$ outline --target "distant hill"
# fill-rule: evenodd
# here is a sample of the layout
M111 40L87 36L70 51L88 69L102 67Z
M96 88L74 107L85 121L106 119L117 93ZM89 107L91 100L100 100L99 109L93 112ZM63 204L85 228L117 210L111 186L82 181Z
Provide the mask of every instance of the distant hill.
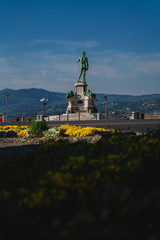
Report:
M107 101L110 102L128 101L134 101L145 100L143 101L147 100L156 99L160 99L160 94L156 94L142 95L135 96L131 95L126 95L110 94L97 94L98 100L98 101L102 101L103 103L104 99L104 96L107 95L108 97Z
M12 105L13 104L25 104L29 103L39 104L41 99L44 97L48 99L49 99L50 102L59 103L63 103L65 102L64 98L66 94L64 93L52 92L42 89L32 88L30 89L22 89L16 90L8 89L4 89L0 91L0 106L4 104L5 104L5 93L8 92L9 92L10 96L8 103L8 104Z
M66 108L68 103L64 100L66 93L53 92L42 89L31 88L29 89L18 89L20 90L6 89L0 90L0 113L6 112L6 103L5 92L9 92L10 96L8 100L8 115L11 116L25 115L26 116L34 116L43 112L42 104L39 100L43 98L48 98L48 103L46 109L47 114L52 114L65 113ZM108 97L107 102L109 111L116 111L122 113L129 113L133 111L154 112L160 112L160 94L156 94L137 96L128 95L106 94L97 94L98 103L96 102L98 110L101 112L104 112L104 106L103 104L104 100L104 96L107 95Z
M64 93L52 92L42 89L32 88L30 89L21 89L17 90L9 89L4 89L0 91L0 112L5 112L6 106L6 102L5 93L9 91L10 96L8 100L8 114L11 115L15 115L15 116L23 114L25 115L29 114L30 115L35 115L42 111L42 104L39 99L45 98L49 99L48 106L50 106L58 104L66 104L66 102L64 98L66 94Z

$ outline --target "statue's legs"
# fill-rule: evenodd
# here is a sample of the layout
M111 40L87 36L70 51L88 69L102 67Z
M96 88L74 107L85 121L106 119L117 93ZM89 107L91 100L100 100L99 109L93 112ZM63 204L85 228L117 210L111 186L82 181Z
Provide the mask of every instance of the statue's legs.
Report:
M78 83L80 79L83 71L82 67L80 70L80 73L78 77L78 81L77 81Z
M83 69L83 73L82 82L85 83L86 81L85 82L86 71L87 70Z

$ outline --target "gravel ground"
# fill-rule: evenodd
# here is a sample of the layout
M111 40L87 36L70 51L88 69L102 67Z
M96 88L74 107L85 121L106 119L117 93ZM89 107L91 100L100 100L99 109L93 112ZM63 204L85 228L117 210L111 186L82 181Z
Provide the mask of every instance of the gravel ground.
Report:
M71 143L76 143L74 142L81 141L91 143L93 143L98 141L103 137L101 136L97 134L98 135L86 137L79 137L81 138L75 137L60 137L53 139L55 138L46 138L42 137L38 138L28 138L24 139L18 138L0 138L0 162L2 162L5 160L18 155L18 156L22 156L25 154L31 153L36 151L37 150L37 146L41 144L46 142L63 141L67 140Z
M63 141L67 140L71 143L73 143L79 141L86 141L91 143L94 142L98 141L103 136L96 134L98 135L83 137L63 137L51 138L53 137L48 138L44 137L26 138L25 139L21 138L0 138L0 148L8 146L15 146L30 145L34 145L41 144L45 142L51 142L65 140Z

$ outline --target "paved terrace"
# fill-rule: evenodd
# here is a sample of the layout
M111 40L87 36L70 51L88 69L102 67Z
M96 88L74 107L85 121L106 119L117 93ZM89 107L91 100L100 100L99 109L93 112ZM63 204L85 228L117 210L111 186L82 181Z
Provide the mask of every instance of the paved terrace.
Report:
M122 130L139 131L141 132L142 131L146 132L148 129L151 130L155 130L160 129L160 119L147 119L131 120L127 120L121 119L123 120L100 120L82 121L84 120L78 121L53 121L47 122L49 128L66 124L73 125L88 126L106 128L112 128L118 130L118 129ZM9 121L6 123L0 123L0 126L11 125L19 125L17 126L26 125L28 126L32 123L30 122L25 122L27 121L21 122L9 122Z

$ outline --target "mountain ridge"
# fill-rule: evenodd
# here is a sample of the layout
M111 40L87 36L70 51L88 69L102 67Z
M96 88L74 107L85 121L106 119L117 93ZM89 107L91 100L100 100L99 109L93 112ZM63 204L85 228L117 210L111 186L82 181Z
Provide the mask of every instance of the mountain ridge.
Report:
M9 91L8 108L8 114L16 116L22 114L27 115L27 114L31 115L35 115L41 113L43 109L40 99L44 98L48 98L48 103L46 107L48 114L52 114L63 113L65 112L67 106L67 102L64 98L67 93L49 91L45 89L39 88L19 89L17 90L8 88L0 90L0 112L2 113L6 112L6 100L5 93ZM156 105L156 111L159 111L159 106L157 109L157 105L160 101L160 94L155 94L137 95L137 96L126 94L114 94L98 93L97 96L98 101L96 104L100 112L104 112L104 107L102 107L102 103L104 103L104 96L108 96L107 102L110 108L109 111L120 111L122 112L127 110L124 109L129 109L128 111L146 111L143 106L147 104ZM152 111L155 109L150 109L147 111ZM138 107L141 106L141 108Z

